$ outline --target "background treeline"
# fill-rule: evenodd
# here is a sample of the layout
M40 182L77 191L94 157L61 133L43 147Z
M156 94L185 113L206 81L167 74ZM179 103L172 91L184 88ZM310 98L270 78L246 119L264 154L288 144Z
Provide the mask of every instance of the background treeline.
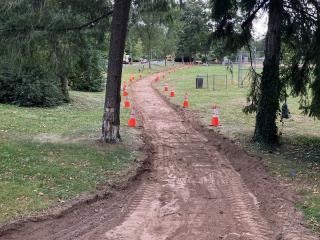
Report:
M72 0L68 1L58 0L4 0L0 7L0 103L16 104L22 106L54 106L70 101L68 90L93 91L103 91L102 85L105 80L110 33L110 25L113 6L111 0ZM208 2L200 0L188 0L180 4L175 1L165 0L134 0L131 8L128 32L125 52L131 56L134 61L145 59L149 60L149 68L151 68L151 60L166 60L166 56L171 56L178 61L200 60L205 61L220 60L227 54L221 40L214 38L215 24L211 19L211 7Z
M129 32L127 40L126 49L127 54L132 53L133 60L137 61L142 58L148 59L159 59L163 60L168 55L175 57L176 61L183 62L183 61L200 60L204 61L217 59L221 60L223 57L223 47L220 41L214 40L214 24L211 20L211 16L210 5L208 1L194 0L183 1L182 5L173 3L167 4L171 1L148 1L140 0L131 8L131 15L129 23Z

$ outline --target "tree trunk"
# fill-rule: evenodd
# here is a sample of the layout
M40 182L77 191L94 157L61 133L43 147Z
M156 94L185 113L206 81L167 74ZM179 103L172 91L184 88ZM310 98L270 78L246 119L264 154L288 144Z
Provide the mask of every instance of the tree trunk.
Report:
M151 61L152 57L151 42L151 36L147 37L149 38L148 41L148 51L149 65L149 69L151 69Z
M70 98L68 88L68 79L66 75L61 75L63 76L60 76L61 85L62 93L64 97L64 102L69 102L70 100Z
M113 143L121 141L120 132L120 113L121 91L121 84L122 66L127 30L131 0L115 0L114 7L111 29L111 34L109 55L108 62L108 74L107 78L104 111L102 129L102 139L106 142Z
M61 91L63 95L63 101L66 102L70 102L70 98L69 94L68 83L69 83L67 73L68 71L64 61L57 61L57 67L59 70L59 74ZM62 46L59 45L59 41L55 38L52 38L51 41L54 50L53 54L55 54L55 59L65 59L65 54L63 50Z
M265 58L263 66L263 71L261 81L261 95L259 100L256 118L256 123L254 137L254 141L269 144L278 144L278 130L276 122L277 117L277 113L279 109L280 85L279 71L280 59L282 22L283 12L283 0L271 0L269 6L269 19L266 40Z

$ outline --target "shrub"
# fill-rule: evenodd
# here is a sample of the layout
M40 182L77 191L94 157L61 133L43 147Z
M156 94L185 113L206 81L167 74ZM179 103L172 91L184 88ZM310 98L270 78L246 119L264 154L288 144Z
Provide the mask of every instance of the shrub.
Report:
M85 50L81 55L79 61L75 65L71 74L69 77L70 81L70 85L73 90L92 92L97 92L103 90L102 85L104 80L103 73L103 64L104 62L100 56L98 51Z
M63 103L63 95L61 91L61 86L59 79L50 68L46 68L45 64L40 64L35 62L25 63L20 69L16 69L8 64L0 64L0 102L3 103L16 104L22 106L33 106L46 107L55 106Z

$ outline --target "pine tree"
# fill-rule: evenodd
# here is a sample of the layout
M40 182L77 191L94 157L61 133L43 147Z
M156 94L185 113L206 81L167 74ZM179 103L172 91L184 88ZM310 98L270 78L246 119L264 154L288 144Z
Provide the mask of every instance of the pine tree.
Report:
M305 113L315 117L320 117L320 57L317 46L320 42L319 34L320 20L319 16L320 10L320 5L319 1L311 0L243 0L239 1L229 0L211 0L213 19L217 22L216 37L225 39L226 47L230 50L235 50L245 45L250 48L249 43L252 38L251 34L252 30L252 23L260 10L268 10L269 18L265 47L265 60L263 66L263 71L261 76L256 75L255 81L253 81L249 97L251 104L244 110L249 111L257 110L256 125L253 139L258 142L269 144L273 144L278 143L278 131L276 121L280 107L280 101L284 100L287 96L287 90L292 89L292 95L301 97L301 107ZM280 65L281 60L284 64ZM311 95L311 101L308 100Z
M85 0L58 1L52 0L6 0L1 3L0 12L0 102L17 104L27 106L53 106L69 100L68 89L68 79L74 68L81 57L82 52L88 53L88 51L79 51L79 48L92 48L99 51L105 48L106 37L109 27L109 21L108 17L111 13L111 2L108 0L99 0L95 1ZM82 45L84 39L90 39L90 45Z

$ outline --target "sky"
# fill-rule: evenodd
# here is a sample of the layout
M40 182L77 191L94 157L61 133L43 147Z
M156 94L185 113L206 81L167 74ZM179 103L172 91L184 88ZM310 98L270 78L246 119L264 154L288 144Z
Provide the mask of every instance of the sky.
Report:
M267 26L268 16L266 12L258 12L258 15L256 19L254 20L253 25L253 35L256 40L258 40L262 38L266 35L267 30Z

